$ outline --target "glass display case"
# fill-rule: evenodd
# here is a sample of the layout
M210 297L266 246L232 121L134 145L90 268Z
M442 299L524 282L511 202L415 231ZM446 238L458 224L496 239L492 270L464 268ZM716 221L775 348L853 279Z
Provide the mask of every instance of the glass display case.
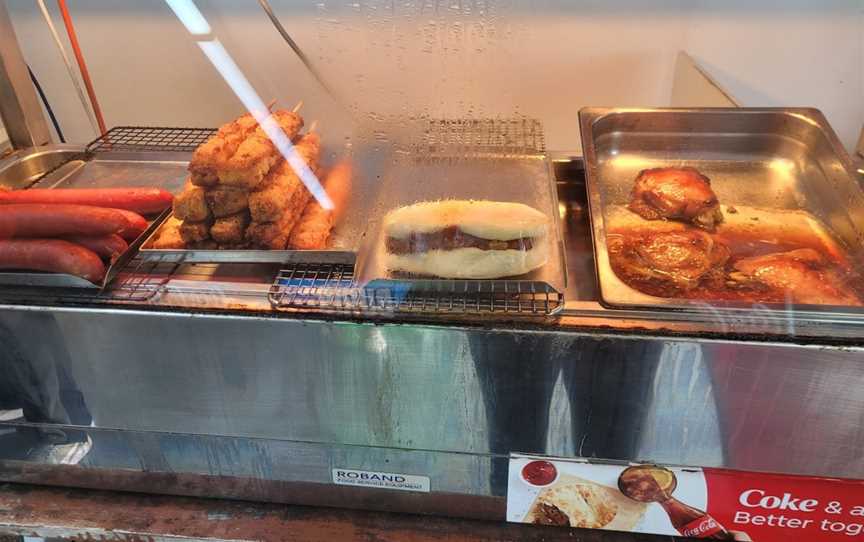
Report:
M109 6L100 2L0 3L0 110L14 150L0 165L0 480L513 520L507 498L517 454L618 464L646 463L811 477L864 479L861 394L864 326L861 240L864 215L859 134L864 123L861 8L856 2L652 2L461 1L255 2L170 0ZM402 476L402 488L367 477Z

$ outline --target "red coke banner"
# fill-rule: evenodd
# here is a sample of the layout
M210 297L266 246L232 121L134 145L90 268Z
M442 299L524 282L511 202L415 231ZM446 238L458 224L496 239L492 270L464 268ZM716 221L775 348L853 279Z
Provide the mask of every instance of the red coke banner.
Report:
M703 469L708 497L708 512L721 523L732 529L747 532L753 541L837 541L864 540L864 482L856 480L765 474L715 469Z
M537 524L684 536L701 539L771 542L864 540L864 481L748 472L720 469L673 467L648 464L616 464L515 455L511 458L507 513L508 521Z

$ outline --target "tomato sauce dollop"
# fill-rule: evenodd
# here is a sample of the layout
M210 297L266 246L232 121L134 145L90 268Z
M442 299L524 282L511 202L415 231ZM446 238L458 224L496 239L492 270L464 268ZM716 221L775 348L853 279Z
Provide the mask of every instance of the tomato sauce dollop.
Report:
M532 461L524 466L522 470L522 476L529 484L540 486L548 485L554 481L557 475L557 469L553 464L547 461Z

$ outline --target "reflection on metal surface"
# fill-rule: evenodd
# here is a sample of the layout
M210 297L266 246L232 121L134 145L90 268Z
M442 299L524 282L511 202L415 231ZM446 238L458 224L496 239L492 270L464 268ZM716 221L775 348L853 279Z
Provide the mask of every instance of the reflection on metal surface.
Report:
M864 416L862 350L533 331L524 333L453 327L349 323L153 313L53 310L0 312L3 375L0 398L5 409L29 401L37 408L25 409L26 424L8 424L0 439L0 457L33 462L20 442L54 432L61 443L92 437L93 446L80 465L94 480L102 467L246 477L262 481L324 483L334 466L430 476L434 493L503 496L506 486L506 457L511 451L858 478L864 476L860 422Z
M75 145L50 145L41 147L36 147L14 152L9 156L0 160L0 186L15 189L26 188L47 173L72 160L83 152L83 147Z

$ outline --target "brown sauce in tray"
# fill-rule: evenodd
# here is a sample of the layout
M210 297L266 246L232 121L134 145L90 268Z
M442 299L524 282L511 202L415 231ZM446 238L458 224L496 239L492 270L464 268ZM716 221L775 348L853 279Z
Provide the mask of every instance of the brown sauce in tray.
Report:
M712 236L715 241L722 243L729 249L729 257L725 264L715 272L708 273L695 288L669 292L638 280L632 280L628 273L617 267L615 258L610 258L613 270L620 279L632 288L647 294L662 297L693 300L756 303L788 303L789 293L754 284L742 285L729 280L728 275L736 262L744 258L763 256L800 249L811 249L819 253L826 262L824 273L818 277L826 283L836 284L841 289L860 299L864 290L864 281L853 269L845 252L825 231L819 231L811 224L801 221L783 224L782 220L769 220L762 224L757 220L722 224ZM683 230L694 227L664 222L642 221L611 228L609 234L627 237L649 235L658 231ZM861 305L860 301L841 304Z

